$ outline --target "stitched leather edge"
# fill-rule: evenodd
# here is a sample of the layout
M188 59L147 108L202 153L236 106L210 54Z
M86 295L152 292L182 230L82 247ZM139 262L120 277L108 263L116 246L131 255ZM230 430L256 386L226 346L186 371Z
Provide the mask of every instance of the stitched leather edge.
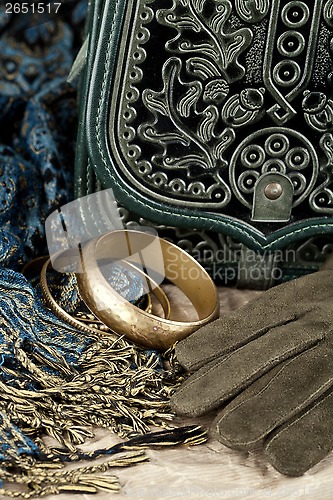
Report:
M183 227L211 230L222 233L235 238L251 248L264 251L277 249L297 240L321 234L333 234L333 218L329 217L312 219L287 226L266 236L254 228L231 217L206 215L193 209L189 215L188 210L174 207L169 207L153 201L148 206L145 198L122 180L113 169L106 133L107 114L109 93L107 89L107 82L111 82L110 78L116 59L120 28L127 5L127 0L106 0L102 19L92 75L89 85L86 122L86 135L89 153L92 160L94 171L104 188L112 187L119 202L140 216L159 223ZM97 112L93 113L97 106Z

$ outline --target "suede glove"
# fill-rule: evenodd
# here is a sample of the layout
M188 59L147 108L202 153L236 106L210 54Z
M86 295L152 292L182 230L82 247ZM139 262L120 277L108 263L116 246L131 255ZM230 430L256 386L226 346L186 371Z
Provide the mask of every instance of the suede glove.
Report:
M187 369L194 372L174 395L171 401L172 408L180 415L197 416L218 408L218 413L212 427L213 434L228 447L241 450L250 450L260 445L275 469L284 474L292 476L301 475L325 457L333 448L333 263L331 258L325 269L270 289L239 309L207 325L176 345L176 355L180 363Z

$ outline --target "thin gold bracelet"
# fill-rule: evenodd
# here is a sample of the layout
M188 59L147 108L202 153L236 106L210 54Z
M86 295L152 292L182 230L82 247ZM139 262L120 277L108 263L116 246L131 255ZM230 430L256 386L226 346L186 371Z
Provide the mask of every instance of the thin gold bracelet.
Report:
M64 321L74 328L94 336L95 337L100 338L102 333L114 337L115 340L120 337L111 330L105 331L85 324L74 317L68 313L56 302L51 293L48 286L47 279L47 271L51 265L51 260L47 259L42 268L40 275L40 284L42 293L46 304L58 318Z

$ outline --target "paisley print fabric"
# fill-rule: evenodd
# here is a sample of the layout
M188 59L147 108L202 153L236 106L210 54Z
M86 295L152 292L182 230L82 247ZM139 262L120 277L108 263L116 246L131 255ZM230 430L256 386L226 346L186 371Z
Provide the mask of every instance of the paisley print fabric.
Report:
M71 199L77 110L76 103L76 89L65 82L81 41L87 0L77 0L63 3L56 14L7 14L4 2L0 9L0 267L18 270L33 257L46 252L44 228L44 220L54 209Z

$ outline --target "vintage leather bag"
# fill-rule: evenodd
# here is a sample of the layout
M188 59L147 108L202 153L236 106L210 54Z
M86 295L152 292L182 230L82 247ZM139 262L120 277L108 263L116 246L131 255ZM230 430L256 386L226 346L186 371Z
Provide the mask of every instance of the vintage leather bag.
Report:
M208 267L216 281L260 288L315 270L333 248L333 62L333 0L294 1L273 0L94 0L90 6L86 42L76 62L76 71L84 67L80 87L80 122L76 160L76 197L82 196L103 188L112 188L120 205L125 224L135 221L154 224L159 233L180 245Z

